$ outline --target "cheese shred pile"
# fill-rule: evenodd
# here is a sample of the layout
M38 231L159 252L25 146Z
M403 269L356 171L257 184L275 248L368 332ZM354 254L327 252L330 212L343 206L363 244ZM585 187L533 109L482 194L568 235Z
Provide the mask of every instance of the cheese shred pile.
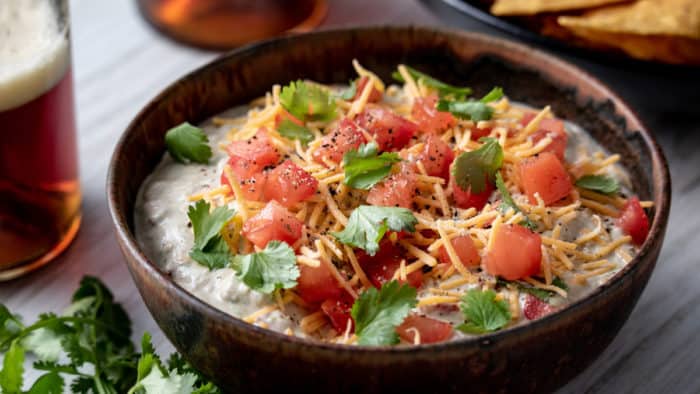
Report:
M472 151L483 145L472 138L472 129L490 130L488 136L496 139L503 149L504 159L501 171L505 184L521 212L496 210L500 194L496 191L483 209L461 209L451 203L452 190L444 179L426 174L424 163L418 162L417 186L413 212L418 221L415 232L403 238L387 237L405 251L405 256L392 278L405 280L410 273L421 270L424 274L424 284L419 293L418 309L460 303L461 289L467 287L497 290L498 298L508 302L514 321L522 316L519 285L498 286L495 278L479 268L465 266L450 242L453 237L469 235L483 258L492 240L491 234L499 225L521 223L525 217L535 223L542 240L542 272L538 278L529 277L519 282L525 285L549 291L567 299L567 290L554 284L555 278L565 278L567 282L585 286L589 281L613 272L632 259L635 250L630 237L618 232L612 224L626 201L623 197L607 195L575 187L564 201L549 207L540 199L533 205L518 187L516 165L522 160L542 152L553 140L548 136L535 142L530 138L543 120L554 116L550 107L544 107L525 125L520 124L524 114L532 109L510 103L506 97L489 104L494 111L491 120L475 122L461 119L439 136L455 150ZM342 165L328 161L325 165L312 160L312 153L321 143L321 138L333 123L307 122L306 127L316 136L307 146L282 136L276 131L275 120L284 110L280 103L281 86L275 85L265 96L253 101L247 115L235 118L214 118L215 125L229 127L227 141L247 140L264 126L279 152L318 180L319 186L316 195L288 209L305 224L302 238L295 245L298 264L312 267L327 266L340 285L353 297L372 286L369 276L363 270L353 249L338 242L330 233L343 230L354 208L365 203L367 191L352 189L343 183L345 176ZM336 98L338 119L354 117L370 105L381 105L410 120L414 100L430 95L431 89L420 80L415 80L403 65L398 68L405 82L403 86L387 86L375 75L354 61L356 72L370 80L352 101ZM232 172L226 167L224 173L234 187L222 186L204 190L188 197L192 201L204 199L214 207L236 202L237 214L224 228L224 237L235 253L251 253L256 248L240 234L242 223L262 209L266 204L245 199ZM350 321L345 333L338 335L330 326L322 311L313 309L291 289L278 293L271 304L244 318L248 322L264 326L260 318L291 303L309 311L298 324L305 334L340 343L352 343L356 340L350 329ZM571 163L566 163L567 171L574 177L590 174L615 174L620 171L616 166L621 157L600 151L592 153L581 147ZM414 157L424 146L415 138L402 153ZM321 87L336 97L343 87L321 85L311 81L304 81ZM368 101L373 88L383 93L383 100L376 104ZM440 247L445 248L451 264L439 264ZM642 207L650 207L652 202L642 202ZM414 342L420 343L420 335L414 335ZM364 129L368 142L373 136Z

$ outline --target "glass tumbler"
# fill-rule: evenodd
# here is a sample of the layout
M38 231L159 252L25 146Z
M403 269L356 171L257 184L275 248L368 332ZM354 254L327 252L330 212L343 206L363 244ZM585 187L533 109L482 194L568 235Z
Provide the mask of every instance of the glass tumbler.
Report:
M0 0L0 281L12 279L50 262L69 245L79 229L81 196L78 175L78 166L69 34L68 0Z

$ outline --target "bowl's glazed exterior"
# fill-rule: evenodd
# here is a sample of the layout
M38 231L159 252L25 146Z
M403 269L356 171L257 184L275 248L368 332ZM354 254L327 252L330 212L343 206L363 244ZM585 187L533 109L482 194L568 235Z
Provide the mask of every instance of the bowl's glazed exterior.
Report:
M109 205L121 247L134 280L154 318L174 345L192 364L227 390L239 393L276 392L337 393L490 392L548 392L563 384L592 362L611 341L629 315L652 272L661 247L670 207L670 181L666 162L656 142L627 105L595 79L576 68L533 49L481 35L412 27L375 27L321 32L271 41L237 50L182 78L154 99L134 120L120 139L113 157L107 182ZM650 234L637 257L612 280L587 297L557 313L528 324L477 338L430 345L373 348L314 343L254 327L203 303L175 283L140 251L133 233L134 204L139 187L164 154L164 132L185 120L195 123L261 95L275 83L283 84L300 77L326 82L346 83L353 75L351 64L353 57L388 81L398 62L413 65L443 80L473 87L477 97L496 85L502 86L511 99L539 106L550 104L557 115L585 126L601 144L622 155L622 162L629 170L639 197L655 201Z

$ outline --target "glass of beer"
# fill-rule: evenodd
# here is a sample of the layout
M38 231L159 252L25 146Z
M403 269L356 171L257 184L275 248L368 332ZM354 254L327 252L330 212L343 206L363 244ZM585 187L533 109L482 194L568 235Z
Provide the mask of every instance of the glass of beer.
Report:
M177 40L196 46L215 49L229 49L247 43L285 33L305 32L315 27L325 18L327 10L326 0L138 0L139 9L147 21L166 34Z
M9 280L39 267L52 260L69 245L79 229L81 197L78 176L76 133L69 39L68 0L0 0L0 280Z

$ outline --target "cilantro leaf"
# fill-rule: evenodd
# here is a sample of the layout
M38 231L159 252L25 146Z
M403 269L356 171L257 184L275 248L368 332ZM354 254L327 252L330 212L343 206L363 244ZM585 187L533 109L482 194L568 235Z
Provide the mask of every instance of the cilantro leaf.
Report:
M192 249L189 254L191 258L199 263L212 269L225 267L230 260L231 255L228 245L220 234L223 227L235 214L235 211L224 207L218 207L210 212L210 204L204 200L200 200L188 208L188 216L193 226L194 238L194 244Z
M282 88L280 95L280 103L288 112L297 118L307 121L329 121L336 117L335 103L326 90L316 85L297 80Z
M477 122L491 119L493 115L494 109L486 103L500 99L503 95L503 90L499 87L495 87L481 99L477 101L472 99L464 101L465 100L452 100L442 99L438 101L437 108L440 111L447 111L460 118L470 120Z
M352 306L351 315L355 323L355 331L360 345L389 345L398 343L399 339L396 329L404 320L412 308L417 305L416 289L407 284L401 285L396 279L383 284L380 291L373 287L363 292Z
M528 284L523 283L518 281L508 281L498 277L497 282L500 286L505 286L511 284L517 286L520 291L526 293L530 294L544 301L548 301L556 293L552 291L534 287ZM568 290L568 285L561 278L557 276L552 279L552 284L565 290Z
M176 374L164 374L159 368L152 368L146 377L141 380L140 385L144 390L146 394L160 394L164 393L179 394L191 394L194 390L194 386L196 379L195 375L187 373L182 375Z
M446 83L434 78L411 67L405 66L408 72L416 81L420 80L427 86L436 89L441 97L450 95L458 99L463 99L470 95L472 91L470 87L457 87ZM404 79L398 71L392 72L392 77L399 82L405 83Z
M358 189L369 189L382 180L390 173L393 164L402 161L396 152L378 154L378 145L374 142L369 143L362 145L356 150L351 150L345 153L343 157L343 165L345 173L344 183L349 186Z
M575 181L576 186L586 189L598 192L605 194L614 194L618 192L620 187L617 181L610 177L602 175L585 175Z
M22 327L22 325L18 317L11 314L11 313L5 305L0 304L0 351L5 351L7 348L3 348L3 344L9 345L9 340L15 337Z
M208 144L208 139L201 129L192 125L187 122L185 122L171 129L165 134L165 140L166 146L171 156L177 161L183 163L194 162L203 164L207 164L212 155L212 151Z
M249 287L260 292L268 294L277 289L285 289L295 287L300 273L296 263L296 257L292 248L286 243L278 241L270 241L265 248L260 252L237 256L233 259L232 266L237 273L239 278Z
M278 133L282 136L286 138L291 140L296 139L300 141L303 145L307 144L315 138L314 134L310 130L304 126L299 125L285 118L279 125L277 129Z
M465 322L456 328L466 333L479 334L498 330L506 326L511 319L509 307L507 302L503 300L496 300L496 293L491 290L482 291L478 289L472 289L465 293L460 304L460 308L466 318Z
M9 349L5 354L2 367L0 371L0 388L3 393L21 393L21 389L23 384L23 376L24 369L23 365L25 356L25 350L19 340L15 339L10 345Z
M414 232L417 220L411 211L405 208L362 205L354 210L351 214L344 230L340 232L336 232L332 233L339 241L345 244L362 249L371 255L375 255L379 248L379 242L385 234L387 230Z
M339 96L342 99L347 101L353 99L357 93L357 79L349 82L349 86L340 93Z
M537 227L535 223L531 221L529 217L517 206L505 185L500 172L497 172L495 176L495 183L498 190L501 194L501 202L499 206L500 211L505 214L509 209L513 209L517 213L519 212L523 214L524 218L519 224L533 231Z
M503 150L497 140L493 138L482 138L484 144L479 148L475 150L462 153L456 158L452 166L452 174L455 178L456 182L462 190L469 190L473 193L482 193L486 188L486 183L494 179L495 173L501 168L503 160Z
M50 372L43 375L38 378L29 390L28 394L62 394L63 392L65 383L63 379L58 373L54 372Z

